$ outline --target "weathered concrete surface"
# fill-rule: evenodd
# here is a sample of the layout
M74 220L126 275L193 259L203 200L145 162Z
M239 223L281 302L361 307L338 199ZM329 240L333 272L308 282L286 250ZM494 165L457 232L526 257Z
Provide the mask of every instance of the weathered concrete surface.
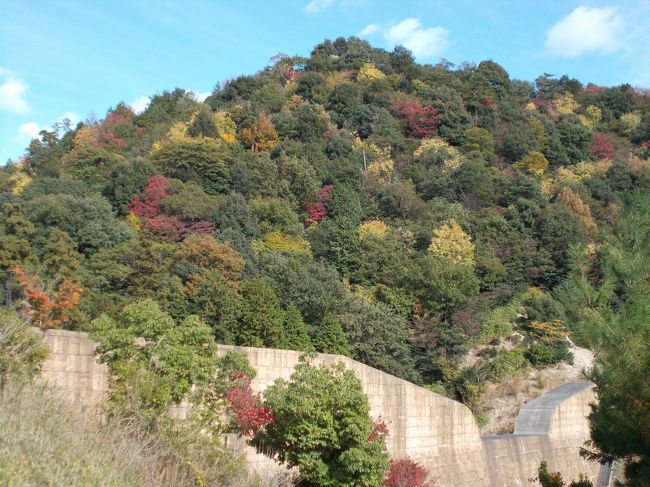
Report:
M589 436L586 418L593 395L590 383L568 384L525 405L518 419L515 435L481 438L471 411L464 405L342 356L320 354L313 362L318 365L341 362L358 377L369 400L372 417L383 419L389 425L388 450L394 458L410 457L424 464L437 487L490 486L496 487L532 485L527 479L535 476L540 462L546 460L551 470L559 470L566 480L585 472L593 481L597 477L598 466L586 463L578 456L578 449ZM108 375L105 367L96 363L93 357L95 345L84 333L50 330L44 335L52 353L43 368L43 376L76 400L101 401L108 388ZM255 390L262 391L277 378L289 378L302 353L282 350L226 346L219 346L219 355L233 349L245 353L258 374L252 384ZM250 452L249 463L259 471L267 471L274 467L271 459Z

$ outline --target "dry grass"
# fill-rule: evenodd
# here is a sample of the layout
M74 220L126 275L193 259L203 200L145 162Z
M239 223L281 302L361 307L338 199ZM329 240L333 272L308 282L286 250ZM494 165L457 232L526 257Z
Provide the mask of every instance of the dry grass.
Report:
M57 398L55 393L44 384L16 386L8 383L0 395L0 485L13 487L26 486L174 486L214 485L240 487L278 485L278 479L259 480L250 478L243 461L227 450L223 449L206 457L203 451L196 451L196 461L182 461L163 439L143 432L133 425L125 422L103 421L100 415L92 411L75 409L64 401ZM205 464L211 467L206 477Z

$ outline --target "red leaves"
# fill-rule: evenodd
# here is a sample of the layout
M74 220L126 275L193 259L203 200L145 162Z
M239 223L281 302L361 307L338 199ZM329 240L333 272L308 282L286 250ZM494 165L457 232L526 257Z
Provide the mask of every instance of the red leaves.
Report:
M192 233L209 234L213 233L215 229L214 225L209 221L183 222L174 217L161 215L160 203L171 194L167 192L167 186L170 180L163 176L152 176L143 191L128 204L128 209L134 214L144 220L144 228L151 233L156 235L161 241L178 241Z
M331 193L334 185L324 185L318 192L318 196L321 202L311 202L306 204L305 209L308 215L305 224L308 226L319 221L328 214L325 204L331 201L332 198Z
M310 225L317 222L326 216L327 216L327 211L325 207L322 203L319 202L315 203L311 203L306 207L307 215L306 224Z
M438 116L438 112L433 106L424 106L418 102L399 102L391 106L391 111L397 116L405 120L407 125L407 131L408 135L417 138L427 138L434 135L438 126L441 122Z
M421 465L408 458L398 460L391 460L391 465L384 484L389 487L425 487L425 481L427 476L427 472Z
M163 176L153 176L147 183L143 191L128 204L128 209L137 216L143 218L153 218L160 215L160 204L162 200L170 194L165 190L170 179Z
M333 185L329 184L324 186L318 191L318 195L322 203L327 203L331 201L332 197L331 193L333 188Z
M388 427L386 423L380 418L374 422L372 430L368 438L368 441L373 442L377 440L384 441L389 433Z
M64 280L60 282L56 289L48 293L43 287L37 275L31 276L27 275L23 268L19 266L14 266L13 271L25 291L26 298L32 308L31 312L33 319L35 325L44 330L57 327L69 321L72 317L70 312L77 304L83 291L81 287L69 280Z
M232 378L241 384L230 389L227 393L227 397L241 433L244 436L253 437L255 433L268 424L274 421L274 417L268 408L261 406L260 394L253 394L250 384L250 379L244 373L240 372Z
M600 159L606 159L611 158L614 154L614 149L613 145L611 141L605 134L598 132L594 133L594 140L592 145L590 149L590 154L594 155Z

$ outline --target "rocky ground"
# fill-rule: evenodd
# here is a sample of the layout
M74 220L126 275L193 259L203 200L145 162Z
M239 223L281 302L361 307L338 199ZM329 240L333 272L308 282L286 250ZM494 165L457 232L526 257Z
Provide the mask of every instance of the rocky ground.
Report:
M488 383L480 399L481 409L487 421L481 429L483 435L512 433L514 429L515 419L522 405L527 402L565 383L587 380L583 371L590 370L593 365L593 354L590 350L579 347L570 342L570 349L574 357L573 364L561 364L543 369L529 369L515 375L501 383L497 384Z

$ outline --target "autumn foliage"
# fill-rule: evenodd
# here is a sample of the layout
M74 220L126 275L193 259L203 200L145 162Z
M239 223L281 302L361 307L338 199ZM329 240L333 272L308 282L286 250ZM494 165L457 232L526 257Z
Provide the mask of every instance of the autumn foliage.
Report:
M379 418L374 422L372 430L368 438L368 441L373 442L379 440L383 442L387 437L389 435L389 431L388 427L386 423L383 419Z
M420 465L416 462L408 458L398 460L391 460L390 468L384 483L387 487L425 487L425 482L427 475L427 471Z
M135 197L128 205L129 212L142 219L146 230L157 236L159 240L172 242L180 240L191 234L211 234L215 229L213 224L207 221L189 222L184 222L175 217L161 214L161 202L172 194L167 189L170 179L163 176L153 176L140 194Z
M32 320L35 325L44 330L58 327L71 320L73 310L79 301L83 290L80 286L69 280L63 280L51 291L46 289L37 275L29 276L21 266L15 266L13 271L24 290L26 299L30 305Z
M594 139L593 143L590 148L590 153L595 156L599 159L608 159L614 156L614 149L613 145L611 141L605 134L598 132L594 133Z
M128 205L128 209L137 216L143 218L152 218L160 215L160 204L163 199L170 195L166 190L169 179L163 176L155 176L150 178L140 195L136 196Z
M278 135L269 117L263 114L259 114L259 116L254 120L250 126L241 130L240 139L243 144L251 148L254 152L258 152L272 149L278 142Z
M253 437L257 431L263 428L274 420L273 416L269 409L261 405L261 399L259 394L253 393L250 384L250 379L245 374L240 372L232 378L240 384L232 388L227 393L227 398L241 434L248 437Z
M329 214L325 205L330 202L332 198L331 192L334 186L330 184L322 187L318 192L318 198L321 200L317 202L310 202L304 207L307 213L307 217L304 223L308 226L317 222Z
M441 122L438 116L438 112L433 106L424 106L418 102L399 102L391 106L391 110L397 117L401 118L406 122L407 132L410 136L421 139L428 138L434 135L438 126Z

